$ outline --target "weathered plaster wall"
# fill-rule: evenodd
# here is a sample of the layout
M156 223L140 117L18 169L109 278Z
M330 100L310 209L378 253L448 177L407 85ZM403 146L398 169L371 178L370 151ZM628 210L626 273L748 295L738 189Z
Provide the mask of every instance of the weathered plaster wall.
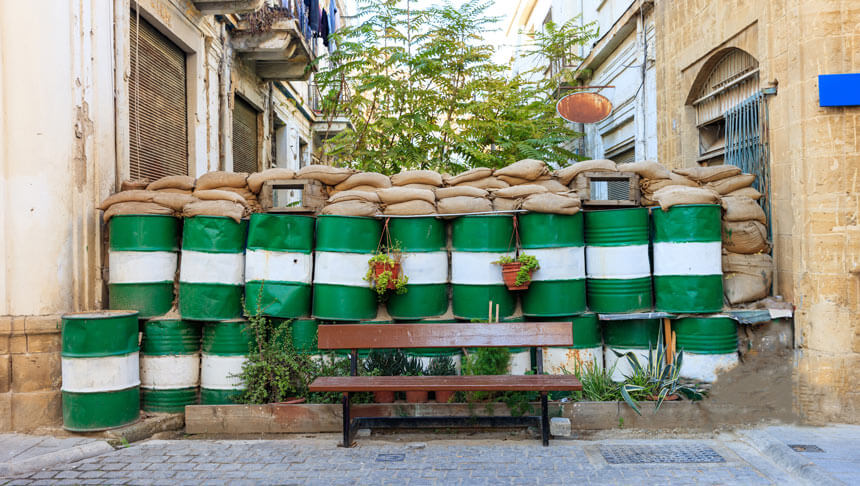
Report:
M698 152L694 109L684 104L703 65L722 48L739 47L759 60L761 88L778 85L778 94L768 98L775 258L777 263L777 292L796 305L795 406L810 421L860 422L860 394L855 389L860 367L860 256L860 191L860 107L824 108L818 106L817 74L860 72L860 4L850 0L728 0L658 0L656 4L658 72L657 77L659 159L670 167L693 166Z

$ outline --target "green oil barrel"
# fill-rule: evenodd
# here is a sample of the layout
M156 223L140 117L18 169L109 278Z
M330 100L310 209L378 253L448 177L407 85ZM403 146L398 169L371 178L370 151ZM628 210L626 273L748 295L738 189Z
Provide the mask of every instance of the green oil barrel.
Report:
M376 251L380 242L382 227L381 221L373 218L325 215L317 217L316 228L316 241L313 284L313 316L318 319L337 321L357 321L374 318L377 313L377 296L365 279L369 267L367 263Z
M543 348L543 360L544 372L548 374L559 374L572 373L578 368L590 363L599 368L603 367L603 350L600 324L596 314L587 313L582 315L544 318L545 321L555 321L570 322L573 336L573 346L556 346ZM538 318L531 317L530 321Z
M249 353L249 347L254 337L247 321L237 319L225 321L204 323L202 337L201 384L200 400L202 404L229 404L234 403L233 398L243 392L244 384L239 376Z
M493 311L495 315L495 306L499 304L499 318L505 318L513 314L516 306L516 295L507 290L502 277L501 267L493 263L503 256L516 257L512 217L508 215L472 215L455 218L451 224L452 228L451 272L453 313L456 318L467 320L488 318L489 302L493 303Z
M632 369L624 357L619 358L614 352L622 353L633 352L637 357L641 365L645 366L648 360L649 346L655 348L657 344L660 330L660 319L635 319L633 320L603 321L603 337L605 345L604 359L607 370L614 370L611 377L615 381L623 381L624 376L632 374Z
M247 221L235 222L232 218L211 216L196 216L185 219L183 229L179 292L179 303L180 313L183 319L208 321L238 318L242 316L242 301L244 280L244 254L247 232Z
M114 310L67 314L62 316L62 347L61 352L62 374L62 400L63 428L78 432L103 430L130 424L138 419L140 407L139 351L138 342L138 312Z
M247 315L262 315L280 318L291 318L309 315L311 308L311 284L313 265L312 253L313 249L315 220L308 216L298 215L257 213L250 216L245 257L245 303Z
M716 381L719 374L735 367L738 363L738 339L737 324L732 318L715 316L706 318L681 318L673 321L672 326L676 336L676 349L685 351L680 371L680 375L684 378L708 382Z
M721 310L723 301L721 254L721 209L720 205L699 204L673 206L667 211L656 209L652 211L653 231L654 288L656 310L677 313L712 313Z
M145 319L163 314L169 311L174 300L174 281L177 268L179 245L180 219L172 216L154 215L118 215L109 220L109 305L111 309L124 309L137 310L141 319Z
M198 403L200 375L201 323L176 319L152 319L144 323L140 358L141 404L143 410L152 412L183 413L186 405Z
M396 320L419 320L444 314L448 308L448 254L446 248L447 235L444 221L431 217L421 218L394 218L389 220L388 231L393 245L401 250L401 270L408 279L405 294L391 295L387 303L388 314Z
M518 216L522 253L534 256L538 259L539 267L532 275L532 281L528 289L522 293L522 310L524 315L541 317L568 316L584 312L586 308L584 239L583 232L583 214L580 212L573 215L531 213Z

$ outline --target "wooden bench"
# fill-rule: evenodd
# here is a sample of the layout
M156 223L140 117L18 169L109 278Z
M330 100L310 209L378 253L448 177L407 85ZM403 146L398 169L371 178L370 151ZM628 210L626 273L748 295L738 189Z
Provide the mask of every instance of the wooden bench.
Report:
M327 350L350 349L351 376L317 378L310 386L311 392L343 392L343 447L353 446L353 433L361 426L373 428L401 428L461 426L539 426L543 445L548 446L549 426L547 392L552 391L574 391L583 389L581 383L573 375L544 375L542 371L542 346L571 346L573 342L570 322L521 322L517 323L498 323L370 324L320 325L318 333L318 348ZM459 348L463 347L535 347L537 356L537 374L518 376L504 375L482 376L357 376L357 349L413 348ZM515 417L383 417L350 419L350 393L374 391L535 391L541 394L541 416Z

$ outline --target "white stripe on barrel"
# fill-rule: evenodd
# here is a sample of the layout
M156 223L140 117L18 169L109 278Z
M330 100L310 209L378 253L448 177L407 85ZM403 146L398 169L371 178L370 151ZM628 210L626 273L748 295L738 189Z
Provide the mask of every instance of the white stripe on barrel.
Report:
M142 355L140 359L140 379L142 388L153 389L168 389L191 388L199 386L200 370L200 353L187 355Z
M110 284L173 282L177 266L177 253L157 251L148 252L140 251L112 251L109 254Z
M315 255L313 284L327 284L357 287L369 287L369 282L364 280L369 268L368 262L372 255L365 253L333 252L318 251Z
M526 249L521 252L536 257L540 266L532 275L532 281L549 281L583 279L585 278L585 270L584 247L540 248Z
M240 375L242 371L242 367L247 358L246 356L221 356L209 354L203 354L201 368L201 388L220 390L232 390L244 388Z
M648 349L634 348L615 348L605 347L604 355L605 365L607 370L611 370L614 364L615 368L612 372L611 379L616 382L624 381L626 376L632 375L633 371L628 362L626 356L617 357L613 351L623 354L630 352L637 356L640 365L647 367L649 351Z
M547 347L543 348L543 362L544 372L550 374L559 375L567 373L573 374L578 367L592 362L596 368L603 368L603 346L589 348L577 348Z
M469 285L500 285L504 284L500 265L493 263L506 256L516 258L515 252L469 252L451 251L451 280L452 284Z
M686 242L676 243L664 242L654 243L654 275L718 275L722 273L721 260L721 241L715 242Z
M648 251L648 244L644 245L618 246L613 247L607 246L587 246L585 252L587 274L588 278L605 279L629 279L649 277L651 273Z
M719 374L730 370L738 365L739 361L737 352L722 354L698 354L685 352L680 372L680 376L687 379L697 380L710 383L716 381Z
M247 249L245 256L245 282L258 281L295 282L310 284L312 279L313 259L311 254L307 253L277 251L257 249Z
M531 370L531 354L529 349L524 349L526 350L515 352L511 352L511 359L509 367L509 374L514 375L524 375Z
M448 252L403 252L401 258L401 269L408 278L408 284L443 284L448 282Z
M140 374L138 351L124 355L92 358L75 358L63 357L61 365L62 371L62 391L78 393L96 393L123 390L140 385L139 372Z
M244 285L244 253L213 253L182 250L182 255L180 275L180 281L186 283L210 283L232 285Z

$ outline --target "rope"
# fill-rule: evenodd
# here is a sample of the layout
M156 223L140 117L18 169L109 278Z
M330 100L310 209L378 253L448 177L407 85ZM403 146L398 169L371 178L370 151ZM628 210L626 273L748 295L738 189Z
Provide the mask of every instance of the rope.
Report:
M386 218L385 220L377 247L377 253L381 253L382 243L383 243L383 239L387 236L386 242L389 249L391 245L390 236L388 229L390 218Z
M521 247L520 239L518 231L518 219L515 213L512 218L513 218L513 231L511 235L511 239L509 242L508 248L510 249L513 242L515 245L513 250L517 250Z

